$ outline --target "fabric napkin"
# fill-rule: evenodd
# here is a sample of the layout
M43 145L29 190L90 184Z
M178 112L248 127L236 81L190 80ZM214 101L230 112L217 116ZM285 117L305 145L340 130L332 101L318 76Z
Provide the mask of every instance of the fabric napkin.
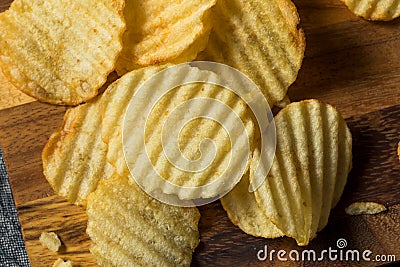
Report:
M0 146L0 267L12 267L16 266L20 267L30 266L30 265L23 238L19 221L7 173L1 148Z

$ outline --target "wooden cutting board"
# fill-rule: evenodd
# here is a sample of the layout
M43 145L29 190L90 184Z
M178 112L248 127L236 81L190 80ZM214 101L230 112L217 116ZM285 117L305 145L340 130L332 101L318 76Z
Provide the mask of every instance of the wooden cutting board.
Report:
M400 262L400 164L396 151L400 136L400 20L383 23L371 23L356 17L338 0L295 0L307 39L306 56L297 80L288 93L293 101L310 98L316 98L336 106L346 119L353 134L354 144L353 169L341 201L333 211L328 226L305 248L319 252L328 248L337 249L337 239L344 238L347 242L346 249L371 250L373 254L394 255ZM70 259L80 266L97 266L88 249L91 242L85 232L87 218L84 209L67 203L63 198L56 196L42 174L41 151L51 133L60 126L66 108L40 103L18 91L5 80L0 71L0 145L3 150L30 260L33 266L50 266L59 257ZM202 215L200 223L201 241L193 256L193 266L372 266L384 264L380 262L331 261L327 258L319 262L282 262L277 259L261 261L257 259L257 252L267 246L268 250L302 251L290 237L271 240L249 236L231 224L219 202L199 208ZM375 201L388 206L388 211L377 215L349 216L344 213L344 207L355 201ZM40 246L38 239L42 231L54 231L59 234L65 246L58 255ZM0 10L7 9L11 0L0 0Z

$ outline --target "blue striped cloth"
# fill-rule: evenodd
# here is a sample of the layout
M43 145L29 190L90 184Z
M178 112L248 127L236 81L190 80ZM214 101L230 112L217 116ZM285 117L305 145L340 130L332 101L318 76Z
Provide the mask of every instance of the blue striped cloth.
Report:
M30 266L30 265L24 242L18 217L7 173L1 148L0 149L0 267L12 267L16 266L20 267Z

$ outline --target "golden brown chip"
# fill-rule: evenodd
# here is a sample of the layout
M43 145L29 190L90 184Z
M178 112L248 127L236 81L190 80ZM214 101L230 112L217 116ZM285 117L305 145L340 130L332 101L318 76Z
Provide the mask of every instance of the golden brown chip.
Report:
M254 127L250 112L242 99L231 91L213 84L191 83L176 88L165 95L157 104L148 118L146 133L146 151L155 169L161 174L163 179L167 180L179 186L200 186L219 179L221 175L233 160L242 158L233 156L234 152L239 153L246 152L231 146L230 134L239 138L242 143L248 140L251 145ZM65 116L64 124L60 130L52 135L43 152L43 160L44 174L57 193L68 198L71 202L84 205L86 196L95 189L99 180L106 178L114 171L113 165L119 175L126 177L129 173L125 161L125 157L122 144L122 134L124 123L124 118L128 105L132 100L139 87L152 75L166 67L156 66L137 70L127 74L111 85L102 96L89 103L70 109ZM183 128L179 136L179 146L184 156L192 160L199 156L199 145L206 137L214 140L217 149L215 159L207 170L202 172L189 173L173 167L164 154L160 139L164 123L172 111L186 100L212 98L224 103L234 112L224 113L220 122L201 118L190 121ZM204 78L217 79L214 73L186 65L185 69L181 72L171 75L167 74L158 79L153 87L145 93L147 101L140 101L141 108L151 107L150 98L155 94L159 93L160 87L169 88L173 83L190 81L196 78ZM234 122L235 116L243 125L243 130L226 133L225 129ZM144 110L139 109L137 113L132 114L129 122L132 127L138 127L136 120L142 120ZM222 191L218 187L212 187L213 192L205 190L204 197L215 196ZM201 109L219 111L210 105L204 107L194 104L190 110L194 110L199 106ZM186 196L179 190L168 193L192 199L192 195ZM156 182L149 181L151 189L159 189L160 185ZM142 161L134 159L134 164L144 165ZM231 170L242 165L238 164L228 169ZM227 186L222 180L218 185ZM175 121L171 121L174 127ZM171 128L166 131L171 132Z
M102 120L101 132L102 140L108 145L107 160L116 168L116 172L121 176L126 177L130 173L126 165L122 145L122 136L123 122L126 110L136 91L145 81L158 72L171 65L166 65L164 66L157 66L138 69L126 74L108 88L103 95L100 109L104 111L104 116Z
M124 46L117 63L117 70L120 75L137 68L156 64L171 63L179 63L193 60L197 55L201 51L205 48L211 28L210 17L210 8L215 5L216 0L175 1L127 0L124 13L127 25L127 29L123 37Z
M372 202L354 202L345 209L346 214L351 215L357 215L368 214L370 215L379 213L387 210L387 208L383 205L378 203Z
M298 245L305 246L327 223L331 208L336 205L343 191L351 165L351 154L352 141L351 134L344 120L332 106L323 104L315 100L308 100L289 105L278 113L275 119L277 139L276 154L269 174L264 182L255 192L256 200L264 210L267 216L285 235L295 238ZM260 156L256 149L254 155L255 159ZM251 181L255 176L250 176Z
M185 208L167 205L149 197L130 179L115 176L101 182L96 191L89 196L87 208L88 220L87 232L92 241L90 250L99 265L104 266L190 266L192 253L199 243L198 223L200 216L197 208Z
M11 4L10 9L0 14L0 64L6 77L20 90L42 101L57 104L75 105L88 100L97 95L99 89L106 81L108 74L114 70L117 57L122 48L122 35L125 29L123 15L124 1L120 0L104 1L89 0L85 1L38 1L16 0Z
M285 98L288 87L295 81L303 59L305 47L304 31L298 29L299 18L295 5L289 0L270 1L260 0L218 0L217 5L212 9L213 26L207 47L198 57L199 60L209 60L227 64L241 71L254 81L263 92L271 106Z
M268 238L274 238L283 236L283 233L271 222L257 203L253 192L249 192L249 173L247 172L242 178L240 182L236 185L234 189L221 199L221 202L223 207L227 213L229 218L234 225L236 225L246 233L254 236L258 236Z
M231 162L232 155L235 151L232 147L229 134L239 136L249 141L250 145L254 129L251 113L243 100L231 91L212 84L192 83L177 87L166 94L158 101L147 119L145 140L146 144L146 152L152 164L151 168L153 168L166 180L177 186L196 187L207 185L219 179L226 170ZM175 109L187 101L211 98L228 105L234 112L226 116L219 122L208 119L200 118L189 121L182 129L179 135L179 148L186 159L194 160L200 156L199 146L202 140L208 138L213 140L217 149L214 161L202 172L190 172L179 169L167 159L161 139L164 124ZM134 74L141 71L137 70L124 76L120 88L109 90L103 96L115 99L108 102L109 106L101 108L107 111L107 117L103 121L103 140L109 145L108 160L117 170L119 175L126 176L128 171L125 165L125 158L122 148L122 128L124 115L136 89L141 83ZM199 74L198 68L187 66L183 72L164 75L152 83L159 85L146 92L144 99L150 99L163 88L168 88L177 81L193 80L197 78L212 79L217 79L214 73L202 70ZM129 114L129 124L136 129L143 117L144 109L152 106L151 100L143 103L141 108L134 114ZM245 132L238 131L228 134L222 126L228 128L232 122L233 114L237 115L246 130ZM144 154L140 151L133 150L132 146L130 147L133 157L127 160L131 162L133 167L138 166L142 169L143 161L136 158ZM176 188L164 193L177 195L182 199L192 199L195 195L186 193ZM208 191L204 190L202 198L214 197L221 191L221 187L215 186ZM193 103L188 110L194 113L197 108L205 110L213 110L212 105L201 107L199 103ZM147 179L148 186L145 190L153 191L159 189L161 185L156 181L152 182ZM128 133L126 135L136 139L136 135ZM168 133L173 129L166 127ZM230 186L221 182L219 185ZM173 120L173 127L177 127ZM131 86L126 86L127 82ZM237 168L241 166L233 166Z
M44 173L46 178L58 195L64 196L72 203L85 205L87 195L95 189L99 180L109 177L114 171L113 167L106 161L107 151L107 146L103 141L101 137L101 110L98 105L102 98L98 97L94 101L70 109L65 113L63 126L56 132L52 134L42 153L42 157Z
M368 20L381 21L387 21L392 20L400 16L400 0L342 0L353 13Z

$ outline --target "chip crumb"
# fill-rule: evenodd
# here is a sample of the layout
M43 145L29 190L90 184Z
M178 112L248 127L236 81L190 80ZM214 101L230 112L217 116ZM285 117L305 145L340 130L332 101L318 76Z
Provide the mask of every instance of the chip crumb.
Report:
M61 242L59 238L56 233L52 232L42 232L41 236L40 236L39 240L42 245L43 246L54 252L60 251L59 250L61 246Z
M63 259L59 258L54 262L53 267L73 267L73 263L69 260L65 261Z
M375 214L388 210L387 209L384 205L378 203L372 202L354 202L345 209L346 214L350 215Z

